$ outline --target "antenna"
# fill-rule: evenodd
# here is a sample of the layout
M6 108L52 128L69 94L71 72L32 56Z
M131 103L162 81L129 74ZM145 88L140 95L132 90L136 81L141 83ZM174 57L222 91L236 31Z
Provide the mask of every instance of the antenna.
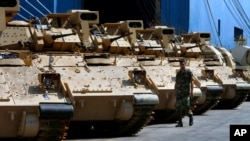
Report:
M49 63L48 67L49 65L49 70L47 71L53 71L52 64L52 63L54 60L54 59L50 53L49 58Z

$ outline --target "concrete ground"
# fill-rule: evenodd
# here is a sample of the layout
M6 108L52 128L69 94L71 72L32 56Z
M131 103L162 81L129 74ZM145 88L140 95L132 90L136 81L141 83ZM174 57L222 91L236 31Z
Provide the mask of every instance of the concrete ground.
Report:
M188 117L185 117L183 121L185 126L181 128L175 128L176 123L168 124L161 124L149 125L142 129L137 135L129 137L110 138L100 139L96 138L86 139L80 139L86 141L128 141L126 140L133 141L153 141L151 140L158 141L229 141L230 133L229 129L230 125L239 124L246 124L250 126L250 101L243 102L238 108L231 110L211 110L202 115L198 116L194 116L194 125L189 127L188 122ZM79 140L73 140L76 141L81 141Z

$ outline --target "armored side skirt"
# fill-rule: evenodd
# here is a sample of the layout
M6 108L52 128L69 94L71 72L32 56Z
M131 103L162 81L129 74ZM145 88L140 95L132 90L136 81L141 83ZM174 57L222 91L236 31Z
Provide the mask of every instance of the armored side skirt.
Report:
M159 100L157 95L153 94L147 94L135 93L134 95L135 101L135 105L154 105L159 104Z
M219 94L222 94L223 92L223 87L221 86L215 86L217 85L213 86L209 85L211 86L207 86L207 93L211 94L211 95L215 96Z
M244 91L249 93L250 91L250 84L246 83L242 83L244 84L236 84L236 90L239 91Z
M40 103L40 118L69 118L73 116L74 110L72 105L71 104L57 103Z

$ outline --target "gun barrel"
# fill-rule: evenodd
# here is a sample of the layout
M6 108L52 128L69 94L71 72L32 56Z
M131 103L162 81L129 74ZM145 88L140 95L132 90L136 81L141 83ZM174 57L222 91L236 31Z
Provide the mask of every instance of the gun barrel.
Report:
M190 49L204 45L206 44L199 44L197 45L186 47L186 50Z
M57 35L53 35L50 37L54 40L58 38L64 37L72 35L76 35L76 33L71 33L67 34Z
M110 42L112 42L119 39L129 35L133 34L133 32L128 32L130 33L123 34L117 37L110 39Z

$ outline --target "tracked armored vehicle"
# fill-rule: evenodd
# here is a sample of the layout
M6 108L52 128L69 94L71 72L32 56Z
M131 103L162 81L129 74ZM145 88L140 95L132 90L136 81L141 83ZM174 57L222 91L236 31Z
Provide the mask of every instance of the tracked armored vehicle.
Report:
M143 128L149 121L151 117L152 108L158 103L158 98L145 82L145 78L146 72L137 67L130 67L130 68L115 66L111 65L116 61L109 58L108 54L69 54L65 55L59 54L53 54L54 61L53 64L53 69L57 72L61 74L61 81L64 82L65 91L67 91L70 98L73 103L74 109L74 116L71 118L69 134L73 134L74 131L84 135L92 134L106 136L122 136L135 134ZM43 68L47 65L46 60L48 60L48 55L44 54L37 56L39 57L32 62L37 65L38 68Z
M231 53L235 60L237 67L237 68L242 69L243 69L246 74L248 77L249 79L250 75L250 47L246 45L245 46L244 40L243 38L243 44L241 40L239 45L236 47L230 50ZM250 101L250 96L249 96L248 95L247 101ZM249 94L250 95L250 92Z
M202 43L204 36L209 42L210 38L210 34L208 33L192 33L188 35L183 35L185 42L199 44L204 44L201 47L202 52L201 52L204 59L204 64L207 70L209 70L213 71L217 83L219 83L223 88L223 93L221 94L221 98L219 104L214 108L231 109L238 107L241 103L245 101L248 95L250 89L249 80L245 74L244 70L235 68L234 60L230 54L224 50L220 48L217 48L207 43L203 42Z
M187 67L191 69L193 73L195 88L194 87L194 92L200 93L201 96L200 96L196 98L198 99L193 101L194 104L193 111L194 114L202 114L209 110L210 109L215 105L218 103L220 96L218 95L222 92L222 88L221 85L216 82L214 78L207 78L206 75L204 65L202 65L202 57L200 54L201 50L200 49L196 49L196 45L188 44L184 44L180 42L174 33L174 28L172 28L164 26L155 26L154 29L154 33L150 36L156 40L161 43L162 46L164 50L164 55L168 63L168 66L166 71L172 68L175 69L173 70L179 69L179 59L185 58L188 62ZM190 49L193 51L191 53L187 53L188 52L186 51ZM173 73L171 73L171 78L176 75ZM163 74L167 74L166 72Z
M29 22L17 21L9 21L6 17L7 26L2 27L1 41L0 64L2 92L0 105L1 111L1 121L2 125L0 138L26 138L38 140L61 140L72 137L76 133L81 136L92 134L92 135L115 136L133 135L140 131L151 119L152 108L158 103L158 96L149 88L150 84L146 83L146 72L138 67L118 67L114 65L116 60L107 54L97 54L86 49L86 45L82 44L80 38L75 29L66 27L68 21L71 14L65 13L61 14L49 14L46 18L40 19L36 18ZM12 1L16 2L15 6L2 8L4 15L9 16L19 11L19 1ZM76 10L73 15L79 20L84 21L86 17L85 13L80 13ZM98 14L94 13L96 17L93 21L98 21ZM0 25L6 25L5 21Z
M246 89L242 88L244 90L240 92L244 93L242 95L245 100L249 101L249 98L250 90L248 91L249 86L246 85L250 84L250 67L248 66L243 66L238 64L232 53L230 53L227 49L220 47L214 47L222 54L224 61L225 59L225 65L232 68L233 69L233 73L234 77L238 80L242 82L242 86L245 82L246 83L248 84L245 84ZM244 98L246 94L248 95L247 98ZM238 100L235 97L235 99L234 101ZM235 96L238 97L237 95ZM231 101L233 101L232 99Z
M176 73L179 68L179 60L185 58L188 62L188 66L194 73L194 82L195 86L194 91L196 96L193 100L193 110L194 114L203 114L217 104L220 98L220 93L222 93L223 89L220 84L216 82L215 78L206 78L205 70L202 57L200 54L201 50L199 49L193 49L198 46L190 44L184 44L178 41L175 34L174 29L169 27L163 26L156 26L152 28L144 30L136 30L136 35L140 35L136 43L135 41L134 46L140 49L140 53L144 52L143 53L147 55L153 55L150 53L155 53L154 56L147 60L146 59L142 59L145 64L144 68L151 68L148 66L156 67L148 72L152 72L151 76L154 80L155 86L163 96L159 99L164 101L155 108L156 118L160 120L168 119L169 120L174 119L175 115L175 109L173 95L175 77ZM156 62L153 66L151 63L158 59L158 65ZM189 53L185 53L190 48L193 52ZM162 108L167 105L171 107L166 108ZM170 95L165 97L166 93ZM166 103L166 98L168 99L168 103Z
M71 123L69 135L76 129L82 133L107 136L114 136L133 135L140 131L149 121L151 117L152 108L158 103L158 96L149 88L150 84L146 83L140 83L138 86L137 77L141 73L145 75L145 72L136 67L117 66L116 56L112 56L107 52L103 52L108 49L107 43L112 42L108 39L101 37L93 39L96 40L104 39L106 44L93 44L91 35L90 37L88 32L94 32L94 25L99 22L99 15L97 11L79 10L72 10L65 14L53 14L53 16L48 15L45 22L52 21L46 25L51 25L59 31L65 31L65 28L76 32L77 34L70 33L62 34L54 32L49 32L49 39L55 36L60 36L51 44L47 44L45 40L39 44L39 50L41 46L43 51L54 51L54 58L58 58L53 63L55 69L60 72L65 74L64 80L67 90L75 102L74 108L75 110L74 116L71 121ZM64 16L69 16L63 27L56 23L60 19L62 24L65 20ZM35 54L42 60L47 59L46 54L41 55ZM79 43L77 39L72 38L77 35L83 44ZM76 54L66 53L62 54L62 51L72 51ZM121 39L123 37L114 37L113 40ZM47 39L47 35L43 33L43 39ZM143 76L140 81L145 81ZM39 65L35 60L34 64ZM65 37L70 37L67 41ZM41 66L46 65L41 62ZM58 45L63 44L62 47Z
M1 113L0 118L1 125L0 130L0 138L27 138L37 140L61 140L65 139L67 129L70 119L73 115L74 111L71 100L66 96L66 92L62 90L62 84L60 80L60 74L47 70L42 72L36 67L32 67L32 53L19 42L18 41L29 39L29 37L24 34L27 27L23 27L23 23L27 26L26 22L20 22L12 21L10 26L5 24L19 11L19 1L7 0L9 1L1 1L2 6L0 12L1 18L1 30L0 70L1 91L0 106ZM12 26L18 24L20 26ZM14 32L7 32L11 30Z
M0 58L1 84L1 100L0 104L1 112L1 131L0 138L33 138L39 140L46 140L50 139L55 140L61 140L65 139L66 130L69 125L69 121L73 114L74 110L70 100L62 89L62 84L60 80L60 74L48 71L42 72L31 64L31 55L30 51L11 50L7 51L0 51L1 60Z

